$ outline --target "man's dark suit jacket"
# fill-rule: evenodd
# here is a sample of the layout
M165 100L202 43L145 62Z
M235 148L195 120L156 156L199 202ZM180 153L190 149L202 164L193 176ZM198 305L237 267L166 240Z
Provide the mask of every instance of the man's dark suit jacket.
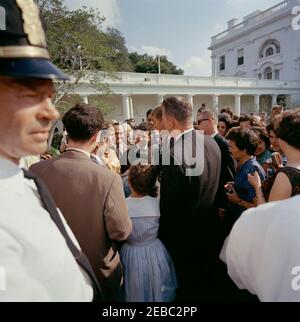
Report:
M213 267L218 256L216 242L219 233L219 229L217 219L214 213L212 213L212 207L217 191L219 184L221 168L221 152L216 142L210 136L204 136L204 144L199 140L192 140L192 146L197 145L202 154L198 153L197 160L203 162L204 166L203 173L193 176L186 174L187 166L185 163L180 165L176 160L178 159L176 148L182 143L178 140L170 151L171 165L162 165L162 172L160 205L161 215L159 233L159 237L165 245L173 258L178 279L179 287L176 300L180 301L191 300L198 300L203 297L208 298L206 291L211 288L213 279ZM187 141L191 142L191 136L195 136L196 131L191 131L186 134L183 139L184 145ZM193 151L189 142L185 151L189 158Z
M215 208L218 209L220 208L225 210L225 216L222 222L222 228L220 236L220 247L222 247L223 242L229 234L232 227L232 220L229 207L228 209L229 203L227 199L226 190L224 187L226 183L234 181L236 173L236 163L231 154L229 148L227 141L218 133L214 138L218 145L221 151L221 157L222 161L220 181L218 190L215 202Z
M227 182L234 181L235 176L236 172L236 163L231 154L229 150L229 148L228 144L224 138L219 134L218 134L214 136L214 139L218 145L221 151L221 158L222 162L221 167L221 173L219 186L218 193L218 205L217 203L218 208L221 208L226 209L227 203L226 190L225 192L224 186Z

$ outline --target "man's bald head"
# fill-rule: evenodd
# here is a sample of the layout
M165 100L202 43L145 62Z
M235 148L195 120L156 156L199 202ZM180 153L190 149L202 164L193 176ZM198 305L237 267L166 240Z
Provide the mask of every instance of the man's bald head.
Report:
M217 132L217 127L218 121L217 116L214 112L209 110L205 110L205 111L200 112L197 117L197 129L199 130L203 130L206 135L212 135Z

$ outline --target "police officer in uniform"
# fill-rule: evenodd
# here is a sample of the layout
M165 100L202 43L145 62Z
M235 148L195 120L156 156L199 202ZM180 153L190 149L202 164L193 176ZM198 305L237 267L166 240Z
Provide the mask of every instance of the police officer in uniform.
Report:
M103 300L101 290L94 273L86 257L82 252L74 236L53 201L43 182L31 173L19 167L19 161L23 156L42 154L47 150L47 141L52 122L60 116L52 104L51 99L54 93L53 80L68 80L69 78L51 62L46 46L45 36L37 6L34 0L0 0L0 246L0 301L82 301Z

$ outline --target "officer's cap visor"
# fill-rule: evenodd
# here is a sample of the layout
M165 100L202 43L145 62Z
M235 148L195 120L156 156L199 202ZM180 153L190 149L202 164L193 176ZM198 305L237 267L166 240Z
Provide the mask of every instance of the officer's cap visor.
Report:
M70 77L65 74L48 59L40 58L26 58L14 59L0 58L0 76L4 76L14 78L20 78L25 79L27 78L60 80L65 81L70 80Z

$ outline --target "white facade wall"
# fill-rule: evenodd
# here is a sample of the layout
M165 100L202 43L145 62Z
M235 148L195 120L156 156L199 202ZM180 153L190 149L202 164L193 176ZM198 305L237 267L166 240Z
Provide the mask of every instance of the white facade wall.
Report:
M233 20L227 23L230 28L218 35L213 36L210 48L212 51L212 75L219 76L257 78L260 72L264 79L264 71L268 66L273 70L273 79L275 79L275 70L280 70L279 80L288 81L300 81L300 31L293 30L292 25L292 21L295 17L291 12L295 6L300 6L300 0L287 0L263 12L256 12L244 18L241 24ZM266 41L275 39L280 45L280 53L264 58L260 58L259 53ZM244 49L244 65L238 66L237 62L239 49ZM220 71L220 57L225 55L225 70Z

